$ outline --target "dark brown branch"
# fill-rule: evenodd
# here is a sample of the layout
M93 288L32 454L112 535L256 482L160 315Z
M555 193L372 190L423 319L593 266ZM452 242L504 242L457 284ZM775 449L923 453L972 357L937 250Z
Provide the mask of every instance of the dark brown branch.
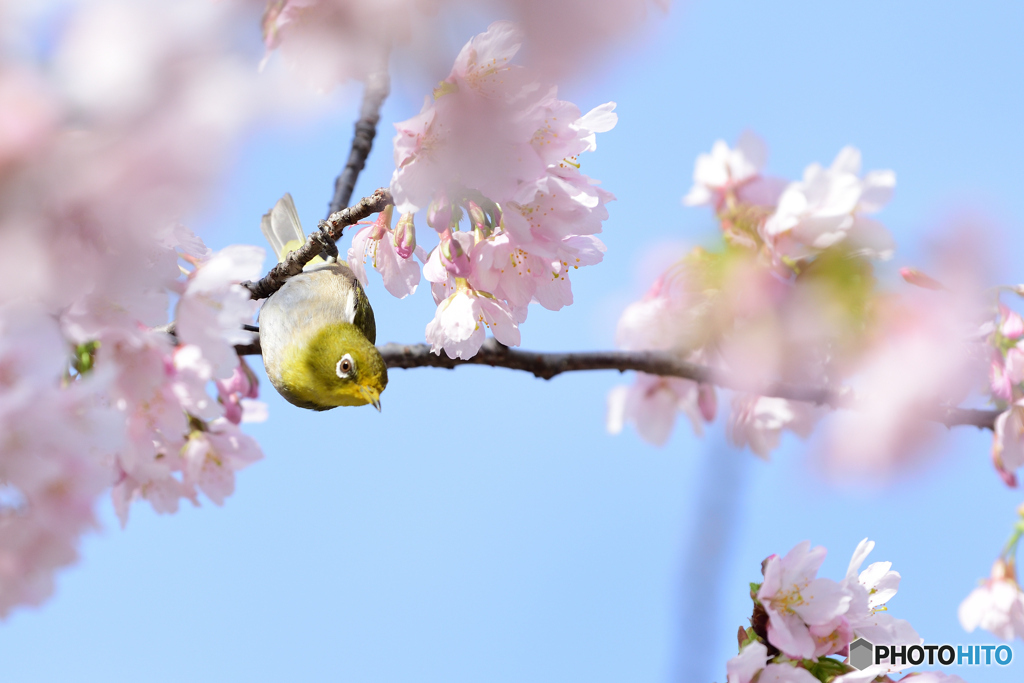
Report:
M371 151L383 103L389 93L390 83L386 62L381 70L369 74L366 80L359 120L355 124L355 128L349 157L345 167L336 179L333 198L329 206L329 215L336 213L348 205L357 180Z
M247 281L242 283L250 292L253 299L267 298L279 289L291 277L301 272L304 266L323 250L329 249L342 235L344 228L382 210L393 202L390 192L387 188L379 188L370 197L365 197L353 206L331 214L326 221L321 221L319 226L320 230L311 234L303 246L289 254L285 260L275 265L266 276L256 282Z
M592 352L542 353L511 349L490 338L484 343L478 353L469 359L452 359L445 355L435 355L427 344L402 345L392 343L378 347L388 366L396 368L437 367L450 369L467 364L484 365L525 371L546 380L566 372L589 370L633 370L655 375L678 377L736 390L749 391L750 387L727 373L711 367L696 364L680 359L677 355L665 352L596 351ZM756 391L762 395L775 396L822 405L837 407L845 403L841 393L821 388L804 387L782 383L777 383Z
M405 345L390 343L378 347L388 367L406 369L425 367L453 369L461 365L481 365L529 372L538 378L548 380L562 373L589 370L639 371L654 375L678 377L734 390L837 408L856 408L851 391L817 387L810 387L778 382L765 386L753 386L722 370L685 361L671 353L661 352L598 351L592 352L543 353L510 349L490 337L471 359L453 359L432 353L428 344ZM961 425L992 429L1000 411L941 407L928 414L929 419L951 427ZM254 344L236 347L240 355L260 353L258 339Z

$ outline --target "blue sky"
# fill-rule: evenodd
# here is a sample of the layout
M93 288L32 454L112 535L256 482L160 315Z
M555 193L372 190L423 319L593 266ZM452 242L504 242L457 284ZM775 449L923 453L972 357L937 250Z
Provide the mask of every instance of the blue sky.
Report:
M840 579L855 545L866 535L879 543L871 559L892 561L904 580L890 611L910 621L929 643L994 643L985 633L965 634L956 622L956 606L986 572L1010 529L1020 494L1005 489L988 466L989 435L966 428L954 429L925 467L866 490L820 477L811 445L788 438L769 464L725 446L720 423L701 441L681 424L666 448L649 447L630 431L613 438L603 430L605 395L623 379L614 373L581 373L545 381L499 369L393 370L380 415L368 407L313 413L290 407L263 383L272 419L248 430L262 442L267 458L240 475L236 493L222 509L208 503L165 517L137 505L126 530L120 530L107 500L102 505L103 531L85 541L81 563L60 575L56 597L40 609L20 610L1 628L0 657L4 681L170 681L724 681L724 662L735 653L735 631L751 612L746 584L758 578L761 559L807 538L830 549L822 575ZM556 314L535 308L523 328L523 347L547 350L609 348L617 316L658 274L645 269L649 253L711 240L715 227L709 211L681 207L696 155L750 127L769 142L771 173L795 178L810 161L828 163L845 143L860 147L867 168L892 168L898 173L895 199L879 216L895 233L900 249L882 277L892 280L898 266L923 264L929 243L957 216L1002 230L992 281L1020 282L1024 139L1021 129L1024 7L1017 3L694 2L677 5L634 44L611 55L561 92L585 109L615 99L621 119L583 168L617 196L605 229L606 261L574 277L575 305ZM212 246L260 242L258 219L284 191L292 192L307 228L322 216L350 140L354 101L318 123L261 129L248 138L209 211L192 222ZM427 290L398 302L370 275L380 341L419 342L433 307ZM414 114L436 74L399 79L383 113L387 124ZM356 193L388 183L392 166L389 125L384 126ZM1024 672L1024 650L1010 668L956 670L971 683L1013 680ZM487 17L467 29L484 30Z

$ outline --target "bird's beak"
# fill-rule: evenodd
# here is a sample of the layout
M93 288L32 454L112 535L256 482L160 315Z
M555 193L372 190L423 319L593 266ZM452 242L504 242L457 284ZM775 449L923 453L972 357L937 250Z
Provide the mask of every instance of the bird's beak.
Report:
M381 410L381 405L378 391L370 387L365 387L361 387L361 392L366 400L380 412Z

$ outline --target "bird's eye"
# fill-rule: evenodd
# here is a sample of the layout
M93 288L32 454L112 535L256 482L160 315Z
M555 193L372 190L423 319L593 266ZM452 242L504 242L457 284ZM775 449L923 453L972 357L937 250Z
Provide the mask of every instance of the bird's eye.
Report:
M348 378L354 368L355 362L350 354L345 354L338 362L336 366L336 373L339 378Z

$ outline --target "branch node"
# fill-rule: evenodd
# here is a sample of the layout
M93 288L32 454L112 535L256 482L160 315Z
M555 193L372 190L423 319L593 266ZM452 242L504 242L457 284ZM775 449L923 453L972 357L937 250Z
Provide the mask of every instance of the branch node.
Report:
M315 240L321 247L321 256L326 260L330 258L338 259L339 253L335 240L331 237L328 224L325 220L318 221L318 230L311 234L311 239Z

